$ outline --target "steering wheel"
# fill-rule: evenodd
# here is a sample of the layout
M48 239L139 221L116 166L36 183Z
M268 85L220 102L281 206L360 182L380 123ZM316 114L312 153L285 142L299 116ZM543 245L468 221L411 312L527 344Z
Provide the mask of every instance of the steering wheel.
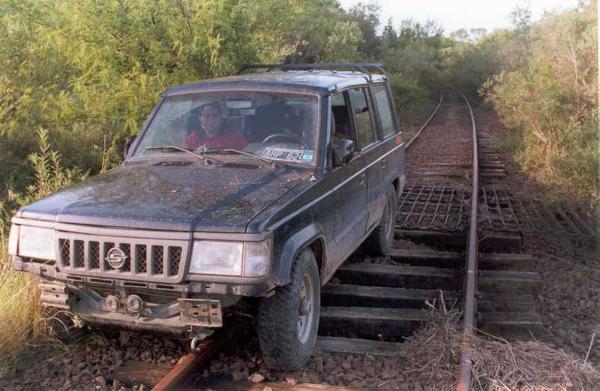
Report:
M294 143L300 143L300 139L297 137L282 133L275 133L265 137L262 141L262 143L272 142L273 139L279 138L283 138L290 141Z

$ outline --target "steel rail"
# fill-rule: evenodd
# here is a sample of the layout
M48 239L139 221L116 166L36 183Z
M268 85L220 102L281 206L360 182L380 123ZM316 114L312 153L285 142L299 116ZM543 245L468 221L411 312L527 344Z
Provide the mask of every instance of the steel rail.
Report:
M195 371L201 371L208 366L211 360L222 348L226 340L231 336L223 332L217 331L211 336L201 341L196 350L186 354L180 358L178 362L152 389L154 391L167 391L179 389L179 384L191 373Z
M443 101L443 97L445 96L441 92L439 102L426 121L417 132L406 144L405 149L408 149L412 144L420 135L422 132L428 125L435 116L437 113Z
M471 208L469 234L467 241L468 251L466 261L465 287L463 309L463 349L461 354L459 379L457 391L467 391L471 390L471 381L472 377L471 366L471 360L464 346L468 343L469 337L473 335L475 324L476 301L475 297L477 284L477 275L479 258L478 243L478 232L477 228L478 216L479 180L478 147L478 141L476 124L472 108L467 98L461 93L459 93L464 100L469 110L471 119L473 146L472 168L473 172L472 177Z

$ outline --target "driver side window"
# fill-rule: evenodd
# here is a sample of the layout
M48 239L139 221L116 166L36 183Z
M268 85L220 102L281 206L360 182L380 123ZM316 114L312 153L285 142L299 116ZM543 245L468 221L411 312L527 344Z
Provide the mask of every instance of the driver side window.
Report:
M351 129L352 129L350 121L349 110L346 93L339 93L332 96L331 107L332 112L331 115L331 137L330 137L332 144L337 140L346 139L353 140Z

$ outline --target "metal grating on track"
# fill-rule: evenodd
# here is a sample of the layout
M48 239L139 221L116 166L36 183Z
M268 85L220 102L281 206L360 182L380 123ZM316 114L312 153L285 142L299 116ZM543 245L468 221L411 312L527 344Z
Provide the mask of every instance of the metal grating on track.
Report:
M491 187L485 187L480 191L479 216L479 222L481 229L488 231L531 232L551 232L569 235L582 236L593 236L597 234L592 217L579 206L572 204L557 204L549 205L538 200L515 198L508 190Z
M441 186L409 186L404 191L400 197L398 204L397 215L397 227L401 229L418 230L430 230L448 232L461 232L465 230L465 221L468 221L468 206L469 194L455 189L451 187Z

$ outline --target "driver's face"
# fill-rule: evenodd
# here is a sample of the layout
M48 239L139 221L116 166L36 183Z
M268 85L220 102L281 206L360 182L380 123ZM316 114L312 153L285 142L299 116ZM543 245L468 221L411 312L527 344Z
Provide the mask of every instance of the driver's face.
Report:
M221 114L218 109L212 106L208 106L203 108L200 114L200 123L203 129L208 137L214 137L218 135L220 130L222 118L221 119Z

